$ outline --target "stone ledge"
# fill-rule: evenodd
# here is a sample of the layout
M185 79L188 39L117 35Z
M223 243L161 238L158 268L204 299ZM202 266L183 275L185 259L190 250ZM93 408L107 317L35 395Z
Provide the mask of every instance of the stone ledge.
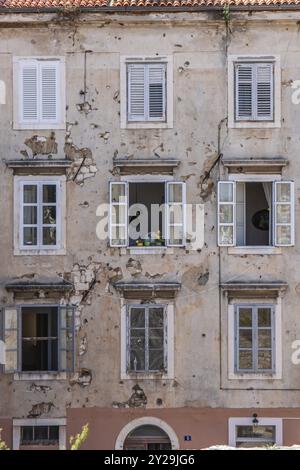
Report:
M118 168L121 174L126 174L139 173L143 174L148 173L162 173L173 174L174 168L178 167L180 163L180 160L172 159L128 159L120 158L113 161L114 168Z
M120 281L113 283L113 285L117 291L121 292L125 298L134 298L138 299L151 298L174 298L176 293L181 289L181 284L178 282L159 282L155 283L139 282L125 282Z

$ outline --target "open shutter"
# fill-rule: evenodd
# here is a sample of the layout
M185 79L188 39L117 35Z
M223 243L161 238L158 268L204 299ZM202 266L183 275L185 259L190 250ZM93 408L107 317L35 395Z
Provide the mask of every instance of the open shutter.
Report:
M267 64L256 64L256 80L257 84L256 97L256 116L257 120L273 120L273 63Z
M227 181L219 181L218 184L218 246L234 246L236 242L236 197L235 182Z
M185 217L186 210L185 206L186 200L186 184L182 182L167 182L166 185L166 241L168 246L185 246L186 230L186 215Z
M74 306L59 306L59 326L60 324L59 333L59 370L62 371L72 372L74 370L75 354L75 347L74 338L75 334L74 315Z
M142 121L146 119L145 112L145 80L146 64L129 64L128 69L128 121Z
M237 64L235 70L235 104L236 120L251 120L253 117L253 67L254 64Z
M4 312L4 317L3 321L4 331L5 355L5 373L12 373L18 370L18 314L18 307L5 307Z
M165 119L165 88L166 90L165 81L165 64L148 64L148 68L149 104L149 120L161 121Z
M40 104L41 108L40 113L42 122L57 122L58 116L58 94L59 62L54 62L46 61L40 63L40 81L41 93Z
M237 182L236 185L236 246L246 246L245 220L246 216L245 197L245 182Z
M25 61L20 63L20 82L21 96L19 101L21 106L21 122L26 123L38 122L38 68L37 63L33 62Z
M167 307L164 307L164 371L167 372L168 370L168 316Z
M109 224L110 246L119 247L126 247L128 244L128 184L125 182L110 182L110 215Z
M274 244L277 246L293 246L295 242L294 214L295 210L294 203L294 183L289 181L282 181L280 182L274 182L273 197L274 231Z

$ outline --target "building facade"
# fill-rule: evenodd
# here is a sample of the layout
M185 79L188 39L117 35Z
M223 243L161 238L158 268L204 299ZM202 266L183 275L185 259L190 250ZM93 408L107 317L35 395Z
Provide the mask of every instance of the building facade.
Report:
M13 449L60 448L88 422L90 430L84 449L201 449L218 443L238 446L300 443L300 325L298 317L300 286L298 277L300 172L299 168L300 76L300 48L299 37L300 3L275 2L271 7L234 1L224 8L223 2L199 2L149 3L92 1L87 3L0 1L0 39L1 245L0 284L1 325L0 425L5 442ZM146 209L147 227L136 239L128 228L136 227L136 205ZM164 204L165 212L155 220L150 207Z

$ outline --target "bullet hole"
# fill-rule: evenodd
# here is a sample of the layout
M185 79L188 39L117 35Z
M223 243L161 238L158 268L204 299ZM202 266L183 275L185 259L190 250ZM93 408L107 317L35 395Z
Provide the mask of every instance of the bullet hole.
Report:
M189 60L188 62L187 60L184 64L185 67L188 67L190 64Z
M163 400L161 398L157 398L156 402L157 406L161 406L163 404Z
M167 34L163 33L163 37L166 37L166 35Z
M204 333L203 332L202 337L206 337L206 334Z

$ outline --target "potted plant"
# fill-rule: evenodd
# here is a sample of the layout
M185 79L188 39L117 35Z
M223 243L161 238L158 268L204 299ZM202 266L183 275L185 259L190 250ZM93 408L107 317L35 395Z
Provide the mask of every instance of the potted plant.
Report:
M151 241L150 238L145 238L143 243L145 247L146 246L150 246L151 245Z
M143 246L143 242L140 237L136 240L136 246L141 247Z
M155 236L155 245L158 246L162 246L163 242L162 237L161 239L161 234L160 230L158 230Z

